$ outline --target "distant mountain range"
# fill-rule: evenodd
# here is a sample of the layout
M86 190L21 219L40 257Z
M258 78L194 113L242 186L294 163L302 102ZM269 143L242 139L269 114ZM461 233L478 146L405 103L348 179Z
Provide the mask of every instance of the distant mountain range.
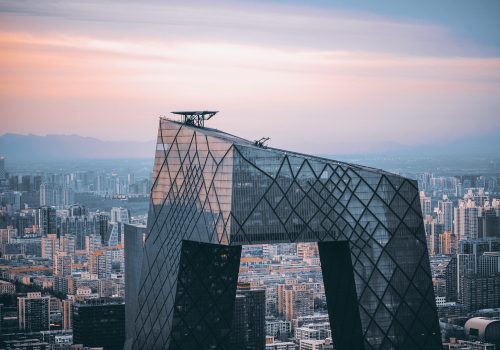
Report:
M441 156L452 155L456 156L461 155L496 155L500 156L500 132L496 131L491 133L483 135L476 134L452 140L448 140L444 139L424 144L408 145L404 145L396 143L383 141L371 144L339 144L337 148L334 143L330 148L333 155L358 155L362 154L367 155L407 156L411 157L428 156Z
M53 160L78 159L152 158L154 155L155 141L140 142L128 141L104 141L94 138L75 135L53 135L41 136L31 134L27 135L8 133L0 136L0 155L11 159L24 160ZM487 154L500 154L500 134L496 132L488 135L476 135L452 141L445 141L422 145L406 146L390 143L381 143L374 147L370 147L371 151L366 152L367 147L359 147L359 144L345 144L329 147L332 152L328 156L337 155L376 154L407 156L458 155Z
M52 135L42 136L30 134L26 135L8 133L0 136L0 155L10 159L25 160L54 160L87 158L98 159L123 158L153 158L155 146L155 141L142 142L120 141L104 141L94 138L75 135Z

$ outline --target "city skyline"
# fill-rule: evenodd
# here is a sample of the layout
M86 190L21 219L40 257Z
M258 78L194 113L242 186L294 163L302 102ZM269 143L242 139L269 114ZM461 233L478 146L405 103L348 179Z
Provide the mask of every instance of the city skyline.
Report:
M309 0L169 0L46 0L0 0L0 299L0 349L52 350L213 349L223 350L366 350L371 349L500 350L500 115L500 1L440 0L414 3L397 0Z
M0 73L4 82L0 94L2 124L0 133L79 134L106 140L148 141L156 128L158 116L177 109L214 109L222 111L211 125L251 139L265 129L279 147L302 150L312 153L333 152L343 144L370 149L382 147L377 140L397 145L414 145L465 138L469 135L498 134L500 129L498 114L500 87L500 46L495 19L500 5L492 2L473 7L465 2L444 2L440 5L421 4L428 12L418 8L406 8L390 2L377 8L365 1L344 5L317 1L305 6L297 2L267 3L257 1L219 2L212 6L195 2L171 2L164 4L154 1L138 4L131 2L80 3L74 2L39 4L35 2L12 3L0 2L0 48L2 55ZM317 123L326 127L316 129L314 139L302 137L298 130L310 135Z
M134 301L142 273L138 262L143 254L142 246L146 235L150 236L146 225L151 186L154 180L153 202L160 200L167 176L157 182L151 176L150 164L143 160L87 160L75 158L57 162L48 162L41 168L33 162L0 157L0 320L8 339L0 340L0 345L26 346L36 345L43 349L55 350L72 343L71 350L88 350L89 346L104 345L105 349L120 348L134 325L134 316L140 304ZM353 197L365 201L369 198L358 182L355 196L339 192L343 182L352 183L362 171L364 180L381 175L392 183L404 175L420 192L413 202L414 209L422 208L423 225L418 223L430 258L433 288L428 288L428 303L434 304L430 297L433 289L440 322L441 338L444 348L492 350L500 345L500 338L480 332L478 337L473 334L476 328L494 329L500 326L498 307L500 303L500 190L499 163L482 156L467 155L458 168L435 167L420 158L404 158L408 165L392 175L380 170L350 165L345 173L341 169L345 163L286 152L236 138L237 148L259 164L258 172L237 171L232 178L236 194L233 198L255 199L269 180L253 176L276 168L276 162L263 161L262 155L282 155L291 163L272 176L284 191L288 172L297 173L285 199L273 210L254 210L249 220L242 220L241 211L248 211L251 205L236 205L234 214L243 225L237 226L236 221L230 226L245 234L231 234L231 241L239 241L238 237L276 236L264 228L276 222L272 213L283 214L287 206L284 202L297 203L297 195L311 186L310 175L317 174L316 184L323 183L325 173L318 172L318 160L333 167L342 179L334 188L333 196L340 196L335 208L342 210L342 202L356 218L360 213ZM229 262L234 283L239 264L238 282L231 325L230 342L264 349L263 336L266 340L265 350L329 350L342 344L342 335L348 334L329 322L328 310L332 279L321 277L330 264L325 262L324 245L312 243L247 245L243 247L238 264L226 254L216 254L214 264L207 262L209 255L195 253L202 248L193 246L182 254L191 262L182 264L183 285L190 280L189 295L204 293L207 281L192 284L203 267L210 266L211 271ZM377 309L377 319L399 303L399 297L390 301L389 297L406 279L396 273L389 281L393 288L381 289L381 274L375 273L368 281L377 297L368 289L362 294L375 302L370 304L363 296L362 304L370 310ZM203 160L205 137L197 137L196 156L185 164L189 187L195 191L213 166ZM226 171L214 177L212 189L206 197L210 202L201 231L208 230L214 213L223 208L227 181L230 177ZM292 215L285 223L285 231L300 239L301 219L313 225L318 216L309 220L312 206L303 203L314 193L308 190L309 195L297 204ZM401 254L413 240L399 240L397 235L388 241L377 264L385 277L390 266L382 262L388 251L398 254L396 261L404 261L404 271L409 272L408 254ZM211 140L209 148L214 160L222 155L224 142L217 142L217 135L223 139L231 136L208 128L196 128L165 120L166 124L181 126L207 136ZM383 235L377 234L377 244L370 238L363 244L366 255L355 255L364 261L364 271L378 254L373 248L384 242ZM175 151L162 168L174 171L178 163L175 150L187 151L187 147L160 140L161 149ZM397 191L389 205L401 214L401 193L406 197L408 187L396 185ZM234 155L219 162L221 171L232 164L241 170L244 160ZM279 187L273 187L263 198L273 208L280 197ZM377 209L381 201L373 197L368 203L369 211L375 211L379 219L387 215ZM379 322L371 322L370 332L387 329L386 317L381 317ZM181 190L180 202L191 208L193 192ZM388 200L391 187L377 185L377 193ZM189 300L181 298L178 310L191 310ZM197 310L203 314L213 303L197 303ZM335 209L323 223L340 220ZM397 341L389 328L384 342ZM209 346L210 340L196 337L198 345ZM186 312L182 318L187 322L196 312ZM396 242L403 243L403 249L390 249ZM214 282L212 271L202 275ZM383 289L384 303L377 302ZM195 219L183 221L193 227ZM348 236L350 230L343 228L341 233ZM181 134L177 140L190 140ZM164 209L155 211L161 218ZM162 130L163 137L172 133ZM301 157L307 160L299 167ZM224 314L232 313L226 306ZM229 325L226 317L225 335ZM364 209L362 216L371 215ZM406 319L404 310L400 320ZM29 345L25 334L30 334Z

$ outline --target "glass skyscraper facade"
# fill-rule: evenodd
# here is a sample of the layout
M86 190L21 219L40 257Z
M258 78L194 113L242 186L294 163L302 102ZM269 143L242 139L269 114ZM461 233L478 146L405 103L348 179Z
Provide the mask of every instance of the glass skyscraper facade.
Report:
M140 285L126 290L137 290L137 295L127 297L127 302L136 302L134 324L127 326L127 336L133 349L230 349L230 333L242 245L269 243L318 242L330 320L336 349L441 349L440 335L418 190L416 181L376 169L267 147L214 129L198 127L162 118L159 126L147 233L142 256L140 277L131 279Z

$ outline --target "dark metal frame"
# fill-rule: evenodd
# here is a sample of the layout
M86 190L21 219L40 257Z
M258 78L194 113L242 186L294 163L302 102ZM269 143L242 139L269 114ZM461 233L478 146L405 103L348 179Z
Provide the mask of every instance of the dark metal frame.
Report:
M176 112L171 112L172 114L181 115L183 118L182 122L188 125L199 127L204 127L204 122L207 120L211 119L218 111L178 111Z

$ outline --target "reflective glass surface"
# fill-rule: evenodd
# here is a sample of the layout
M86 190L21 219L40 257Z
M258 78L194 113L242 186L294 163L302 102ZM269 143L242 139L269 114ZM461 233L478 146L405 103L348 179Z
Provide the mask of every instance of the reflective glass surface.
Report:
M147 238L145 244L138 296L138 312L135 322L135 349L178 348L181 337L189 337L194 329L201 327L193 317L186 317L191 321L179 328L176 316L176 307L190 289L189 283L178 284L187 270L180 256L189 257L185 252L187 241L229 246L264 243L301 242L347 242L347 259L339 262L350 266L352 288L342 288L325 282L329 309L334 307L333 296L354 291L354 317L358 319L359 349L440 349L440 335L416 181L376 169L260 146L217 130L188 126L161 118L156 151ZM204 272L213 275L229 288L228 295L232 295L236 285L236 276L228 276L228 269L220 264ZM322 265L334 248L324 244ZM348 345L336 343L336 349L346 349ZM213 303L207 290L205 302ZM201 290L198 284L192 283L193 290ZM227 335L216 327L212 332ZM199 254L211 254L209 248ZM329 316L335 315L334 308Z

